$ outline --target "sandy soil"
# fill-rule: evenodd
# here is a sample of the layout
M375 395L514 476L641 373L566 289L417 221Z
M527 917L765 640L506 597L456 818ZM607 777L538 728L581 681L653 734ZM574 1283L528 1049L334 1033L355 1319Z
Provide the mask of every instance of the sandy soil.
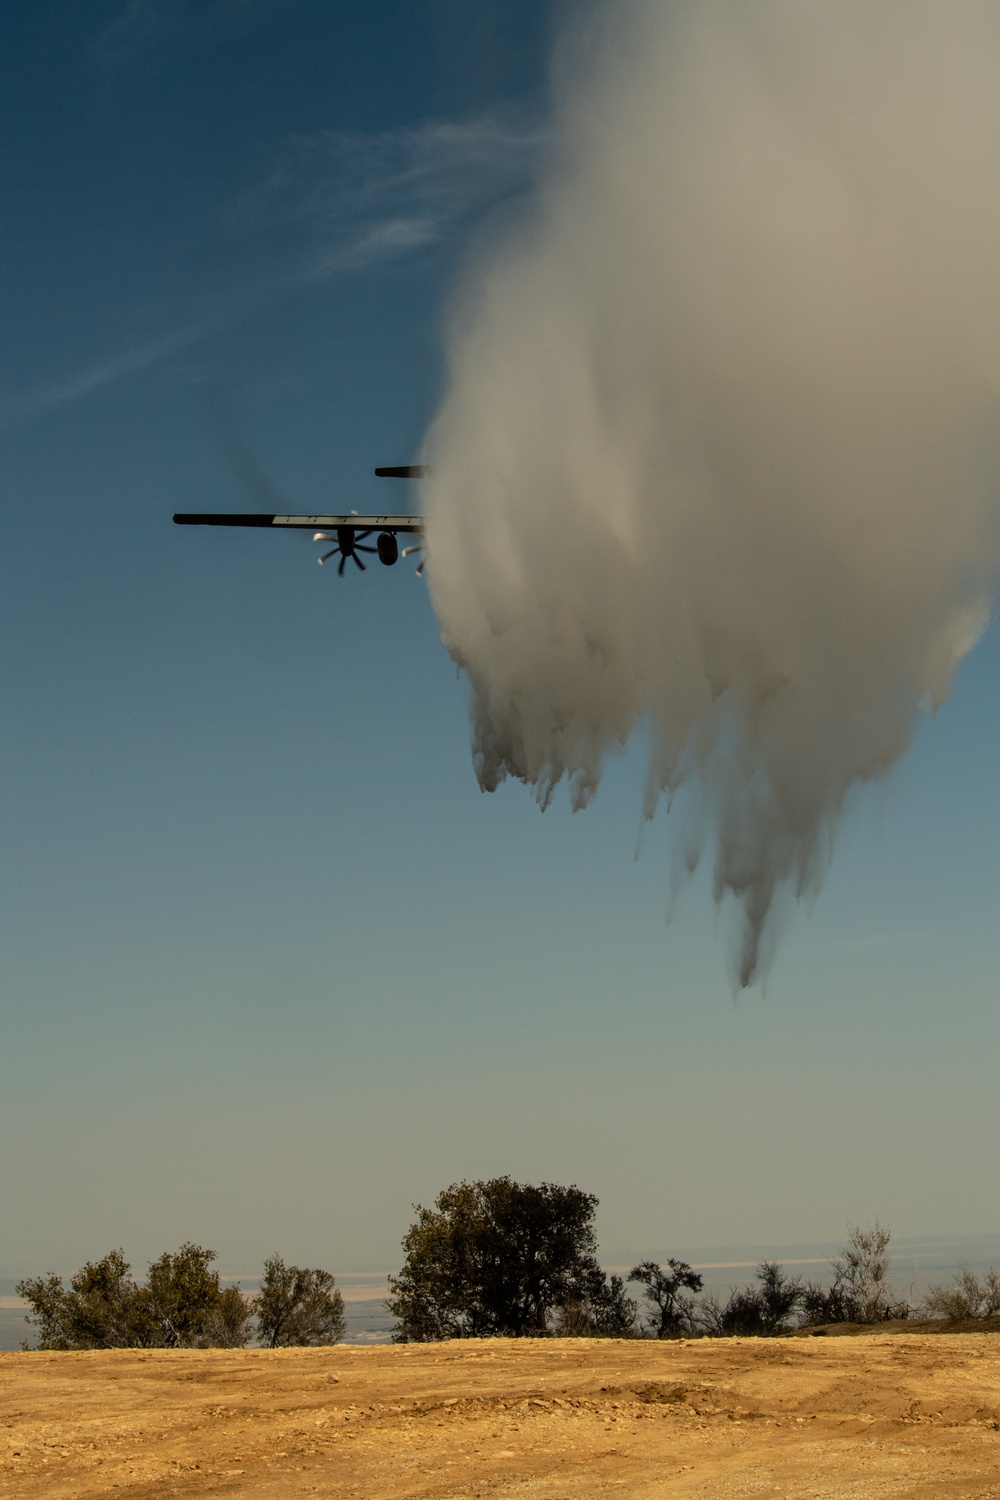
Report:
M662 1497L918 1497L1000 1497L1000 1334L937 1336L879 1334L864 1337L678 1342L510 1341L278 1351L15 1353L0 1355L0 1489L5 1495L62 1500L206 1495L363 1497L367 1500L447 1500L515 1496L552 1500L614 1495L646 1500Z

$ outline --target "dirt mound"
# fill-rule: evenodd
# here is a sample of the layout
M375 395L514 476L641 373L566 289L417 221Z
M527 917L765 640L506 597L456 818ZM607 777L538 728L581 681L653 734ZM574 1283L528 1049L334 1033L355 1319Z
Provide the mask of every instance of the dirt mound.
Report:
M651 1342L531 1340L279 1351L153 1351L0 1354L0 1388L6 1443L0 1489L17 1500L85 1500L179 1496L355 1497L359 1500L484 1500L515 1495L547 1500L578 1500L614 1492L633 1500L685 1497L715 1500L762 1495L861 1500L876 1496L1000 1500L1000 1335L868 1335L852 1338Z

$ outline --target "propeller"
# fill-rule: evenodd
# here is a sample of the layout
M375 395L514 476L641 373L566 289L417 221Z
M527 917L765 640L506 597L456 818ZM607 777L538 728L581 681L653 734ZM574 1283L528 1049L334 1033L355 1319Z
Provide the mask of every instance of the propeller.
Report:
M401 558L405 558L409 555L414 554L423 553L424 549L422 542L403 548L400 554ZM422 557L416 570L416 575L420 576L424 569L426 559Z
M334 541L336 545L317 559L320 566L334 555L340 554L340 561L338 567L338 576L342 576L348 559L352 558L360 571L368 571L358 553L363 552L371 554L377 551L376 547L361 544L371 534L370 530L356 531L354 527L346 525L337 528L335 534L327 532L315 532L313 541Z
M215 438L234 477L259 506L275 512L288 513L294 508L268 476L248 441L244 438L234 417L218 391L206 398L206 415ZM348 523L327 531L317 531L312 539L317 542L330 542L335 544L317 559L320 565L339 554L338 575L342 577L349 557L361 572L368 570L360 554L379 554L384 562L396 562L395 553L391 558L381 555L377 546L364 544L372 534L371 528L360 530ZM377 469L379 476L414 479L431 472L426 466L412 465ZM412 547L403 552L403 556L420 548ZM418 574L424 569L422 561L417 570Z

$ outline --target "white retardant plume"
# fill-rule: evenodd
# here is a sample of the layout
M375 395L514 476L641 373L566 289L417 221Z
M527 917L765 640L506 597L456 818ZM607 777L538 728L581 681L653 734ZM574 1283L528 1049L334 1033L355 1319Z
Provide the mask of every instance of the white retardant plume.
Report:
M436 471L424 487L431 590L445 644L472 682L475 768L485 790L512 774L532 786L543 806L565 775L576 807L590 800L607 758L643 723L651 744L646 810L687 782L699 814L678 844L690 870L704 844L713 848L715 894L742 904L736 973L744 986L760 974L776 896L816 889L847 792L892 765L910 742L920 707L939 706L985 619L998 559L1000 340L1000 7L992 0L622 0L594 8L561 50L551 153L524 218L481 244L452 323L448 390L423 452Z

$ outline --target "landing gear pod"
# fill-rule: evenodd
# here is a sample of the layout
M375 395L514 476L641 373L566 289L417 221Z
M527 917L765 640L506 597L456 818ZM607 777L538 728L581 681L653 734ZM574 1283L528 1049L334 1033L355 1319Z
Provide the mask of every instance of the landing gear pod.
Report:
M392 532L382 531L377 537L376 548L379 559L385 566L392 566L397 562L399 555L399 549L396 537Z

